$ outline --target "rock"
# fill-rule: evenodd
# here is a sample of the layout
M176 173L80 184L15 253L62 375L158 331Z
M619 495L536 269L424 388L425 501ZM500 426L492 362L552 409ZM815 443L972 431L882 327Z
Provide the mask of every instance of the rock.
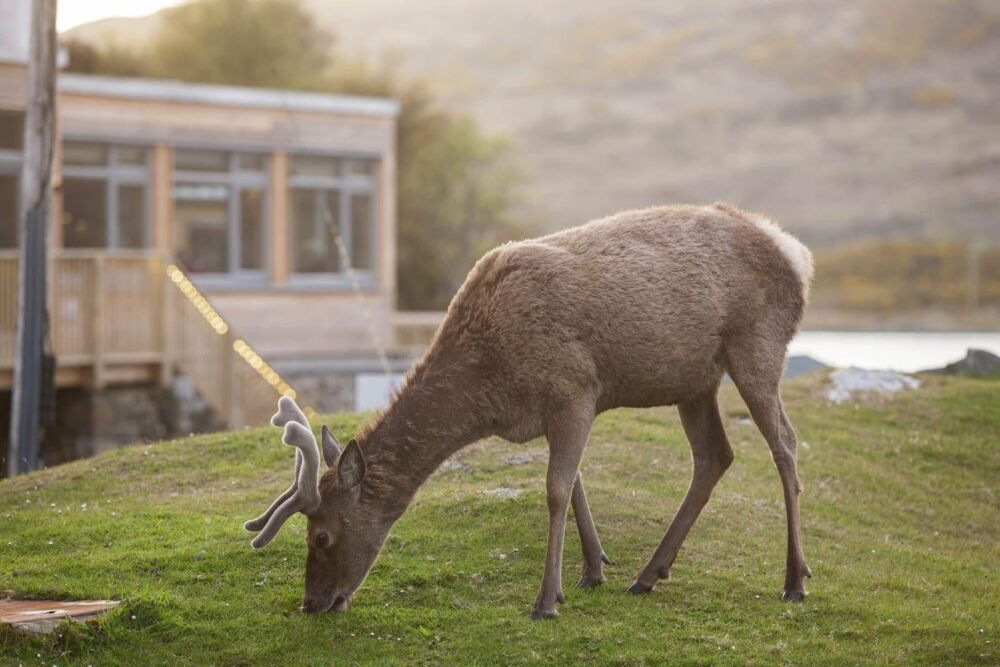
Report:
M830 367L811 357L804 355L794 355L788 357L782 378L788 378L795 377L807 374L817 370L823 370ZM723 380L723 384L731 384L732 380L728 373L724 373Z
M943 368L926 371L931 373L953 375L964 375L978 377L987 377L1000 375L1000 357L988 351L979 349L969 348L965 358L947 365Z
M803 375L818 370L830 368L814 358L804 355L794 355L788 357L783 377L788 378Z
M484 491L485 495L491 495L503 499L510 499L518 497L522 492L522 490L509 487L501 487Z
M455 459L449 458L440 466L440 470L444 471L467 472L471 470L470 466Z
M524 465L530 463L532 459L531 455L525 452L521 452L507 457L506 462L509 465L515 466Z
M852 398L856 393L868 393L887 394L910 389L917 389L920 385L919 380L909 376L889 371L870 370L855 368L835 370L829 375L832 385L826 394L828 399L836 403L841 403Z

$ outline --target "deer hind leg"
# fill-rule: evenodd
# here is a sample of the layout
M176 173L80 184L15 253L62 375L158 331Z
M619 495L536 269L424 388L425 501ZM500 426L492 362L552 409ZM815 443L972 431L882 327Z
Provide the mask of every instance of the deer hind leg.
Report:
M733 460L733 453L725 434L717 403L715 388L707 394L682 404L678 407L684 429L691 445L693 458L693 473L691 483L679 509L655 552L628 589L633 594L649 592L659 579L668 579L670 569L683 542L710 497L713 489Z
M797 473L797 444L795 432L784 410L780 396L779 385L784 363L784 346L776 350L768 350L767 346L753 347L749 345L744 347L735 346L728 354L730 373L756 425L768 444L782 484L787 519L787 556L783 600L800 601L805 598L804 578L812 576L805 560L802 546L799 499L802 487ZM760 346L759 338L751 345Z
M598 586L606 580L603 574L603 564L610 564L610 560L603 550L590 510L583 482L582 473L578 471L573 488L571 500L574 516L580 536L583 555L583 569L581 578L577 583L577 588L588 588Z
M580 405L562 411L547 418L546 433L549 444L549 459L546 482L547 502L549 513L549 531L544 573L540 590L534 604L532 618L537 619L551 618L558 615L554 604L564 601L561 570L566 520L583 453L594 417L593 407Z

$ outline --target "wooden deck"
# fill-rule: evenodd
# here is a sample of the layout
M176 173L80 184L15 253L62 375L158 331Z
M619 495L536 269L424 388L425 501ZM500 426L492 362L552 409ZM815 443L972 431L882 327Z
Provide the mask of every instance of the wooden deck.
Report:
M264 423L280 394L295 393L247 343L237 336L181 271L156 254L62 250L51 257L49 275L50 338L57 361L56 380L57 387L84 386L99 389L113 384L168 383L175 371L188 375L201 394L234 427ZM0 389L11 388L16 324L16 293L18 258L16 253L1 253L0 258Z

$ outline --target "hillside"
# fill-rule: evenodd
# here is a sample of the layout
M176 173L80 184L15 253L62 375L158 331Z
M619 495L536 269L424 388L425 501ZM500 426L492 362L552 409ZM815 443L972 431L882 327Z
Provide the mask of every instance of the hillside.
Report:
M800 466L806 554L814 575L804 605L779 602L784 562L784 515L778 479L768 453L730 385L722 389L723 416L737 457L675 563L672 579L647 596L631 597L623 589L656 544L687 487L691 457L674 410L614 411L598 419L584 463L591 505L605 548L614 561L604 587L587 591L571 589L581 563L576 531L567 536L564 578L568 598L557 621L533 622L527 618L541 572L545 536L544 445L482 442L458 454L459 464L436 473L392 532L385 550L347 614L305 616L294 611L302 598L303 520L293 518L270 547L253 553L240 523L267 504L291 477L291 453L271 428L134 447L0 483L0 587L24 596L121 597L127 603L98 628L76 627L42 638L24 638L0 627L0 664L10 664L523 664L549 661L569 663L828 664L996 664L1000 639L1000 526L997 497L1000 474L1000 383L925 376L925 388L888 400L832 406L821 397L827 379L821 374L790 381L784 389L788 407L801 437ZM344 438L357 429L364 417L346 414L331 419L333 430ZM508 501L484 493L501 486L524 491Z
M490 129L508 134L529 177L525 215L553 228L625 208L665 202L726 200L770 214L813 244L826 245L859 237L928 235L955 238L996 238L1000 199L1000 6L988 0L868 0L851 4L832 0L768 0L746 4L724 0L628 0L613 5L595 0L566 3L513 0L497 3L456 0L305 0L323 24L336 33L339 52L391 57L406 71L432 80L447 106L472 113ZM73 36L115 35L118 40L141 39L156 22L152 19L107 21L73 30Z

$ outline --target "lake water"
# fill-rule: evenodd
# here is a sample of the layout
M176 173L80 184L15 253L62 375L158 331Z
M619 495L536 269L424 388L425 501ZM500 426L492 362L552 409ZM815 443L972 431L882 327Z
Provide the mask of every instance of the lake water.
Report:
M852 366L869 369L886 369L907 372L937 368L965 357L968 347L984 349L1000 356L1000 332L861 332L803 331L789 345L789 354L810 356L829 366L838 367Z

